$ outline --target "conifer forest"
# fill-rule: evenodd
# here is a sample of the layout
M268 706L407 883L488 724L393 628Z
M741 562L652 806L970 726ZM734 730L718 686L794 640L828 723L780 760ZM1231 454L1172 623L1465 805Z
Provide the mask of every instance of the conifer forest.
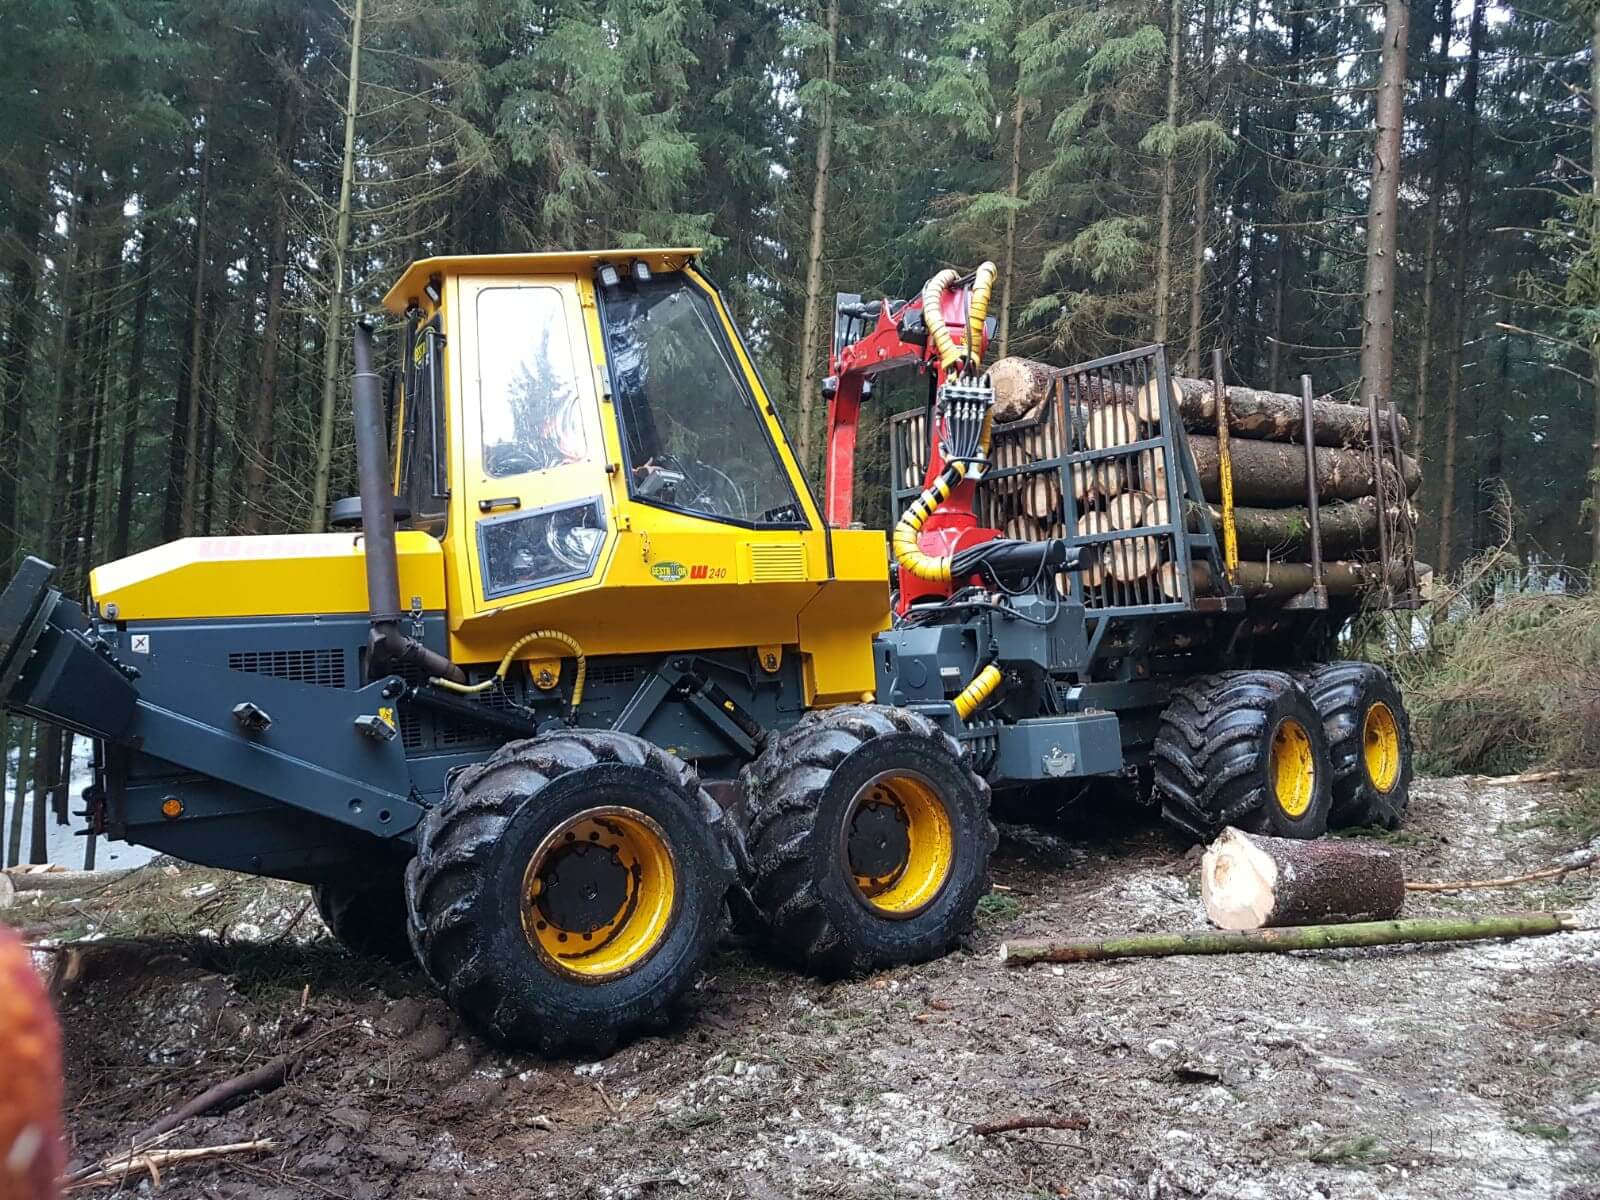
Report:
M7 0L0 8L0 53L10 98L0 119L0 561L41 552L80 582L88 565L184 535L309 530L353 484L347 413L349 329L413 257L444 253L697 244L748 333L797 440L814 464L833 293L908 295L938 266L997 262L1002 351L1062 364L1157 340L1192 374L1220 346L1233 380L1286 392L1308 371L1320 390L1359 396L1364 378L1412 420L1426 469L1419 552L1443 574L1490 545L1539 563L1584 570L1595 556L1600 364L1600 117L1593 102L1600 15L1559 1L1537 8L1463 0L1318 5L1297 0L1007 0L779 3L682 0ZM865 436L914 396L882 395ZM1386 291L1394 309L1392 334L1366 310Z

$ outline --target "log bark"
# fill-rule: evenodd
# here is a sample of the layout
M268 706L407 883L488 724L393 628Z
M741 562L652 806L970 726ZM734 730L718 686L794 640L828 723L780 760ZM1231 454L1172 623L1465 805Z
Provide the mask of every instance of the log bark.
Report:
M1284 599L1309 590L1313 584L1312 567L1306 563L1241 561L1235 573L1235 579L1246 596L1263 600ZM1378 587L1382 581L1377 563L1330 561L1324 563L1324 586L1331 597L1354 597ZM1200 594L1211 594L1218 590L1207 564L1194 561L1191 565L1192 590ZM1180 596L1174 564L1162 563L1158 573L1163 593L1173 600ZM1389 582L1392 587L1402 586L1405 578L1404 564L1397 562L1390 565Z
M1227 387L1230 433L1242 438L1303 444L1303 404L1299 395L1235 386ZM1363 447L1370 444L1370 423L1366 408L1323 397L1312 401L1312 429L1314 444L1327 447ZM1171 379L1174 400L1186 429L1202 433L1215 433L1217 427L1214 388L1209 380L1175 376ZM1159 408L1159 392L1153 383L1142 390L1137 402L1137 416L1147 423L1155 423ZM1402 444L1409 444L1409 424L1403 416L1400 421Z
M1240 438L1230 444L1236 504L1270 507L1304 503L1307 497L1305 454L1302 446ZM1346 501L1376 494L1372 457L1369 450L1319 447L1314 450L1319 501ZM1187 439L1206 499L1214 503L1221 501L1217 438L1193 433ZM1414 457L1404 456L1404 479L1407 495L1414 494L1421 482L1420 469Z
M1229 827L1205 850L1201 870L1201 894L1207 917L1220 929L1237 931L1296 925L1391 920L1401 914L1406 888L1401 862L1393 853L1378 845L1339 839L1301 840L1254 835Z
M1245 506L1235 508L1234 517L1240 555L1246 559L1304 561L1310 557L1309 511L1304 507L1266 508ZM1377 548L1378 510L1376 498L1364 496L1355 500L1329 503L1318 508L1323 555L1331 559L1351 558ZM1218 505L1206 505L1214 527L1220 531L1222 515ZM1191 529L1199 530L1199 505L1188 505ZM1391 508L1391 520L1398 521L1401 514L1397 508Z
M990 382L995 391L994 420L1001 423L1017 421L1034 413L1045 403L1051 392L1056 373L1051 367L1035 360L1012 356L999 359L988 370Z
M1297 926L1249 931L1198 931L1139 934L1101 940L1063 941L1028 939L1002 944L1000 960L1011 967L1043 962L1064 963L1098 961L1122 958L1245 953L1269 953L1539 936L1583 928L1569 913L1537 913L1524 915L1454 918L1429 918L1330 925Z

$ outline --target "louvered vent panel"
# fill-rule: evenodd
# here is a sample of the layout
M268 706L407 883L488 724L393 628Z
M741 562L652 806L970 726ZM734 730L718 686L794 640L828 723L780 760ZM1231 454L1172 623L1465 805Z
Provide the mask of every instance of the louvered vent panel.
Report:
M803 582L807 577L805 546L797 544L754 544L749 547L751 567L750 582Z
M278 678L300 683L332 688L346 688L345 652L338 648L321 649L242 651L229 653L228 666L230 670Z

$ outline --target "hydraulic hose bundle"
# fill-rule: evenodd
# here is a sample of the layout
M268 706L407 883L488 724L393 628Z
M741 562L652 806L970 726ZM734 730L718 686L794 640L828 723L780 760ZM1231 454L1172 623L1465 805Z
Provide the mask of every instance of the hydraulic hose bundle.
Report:
M992 422L992 392L978 385L983 327L997 271L993 262L985 262L976 271L969 303L965 345L959 347L943 319L942 298L960 277L952 268L941 271L925 284L922 293L923 318L947 381L939 392L944 468L902 515L892 534L892 551L902 571L927 582L948 582L952 578L950 557L924 554L917 539L927 519L949 497L964 478L980 479L987 464Z

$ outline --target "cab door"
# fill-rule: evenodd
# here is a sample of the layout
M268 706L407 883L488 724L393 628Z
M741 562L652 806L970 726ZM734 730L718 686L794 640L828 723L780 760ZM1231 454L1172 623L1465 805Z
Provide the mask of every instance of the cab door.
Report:
M582 588L597 575L614 531L609 528L609 499L599 407L576 283L571 277L483 277L462 277L458 289L462 397L461 470L474 607L479 613Z

